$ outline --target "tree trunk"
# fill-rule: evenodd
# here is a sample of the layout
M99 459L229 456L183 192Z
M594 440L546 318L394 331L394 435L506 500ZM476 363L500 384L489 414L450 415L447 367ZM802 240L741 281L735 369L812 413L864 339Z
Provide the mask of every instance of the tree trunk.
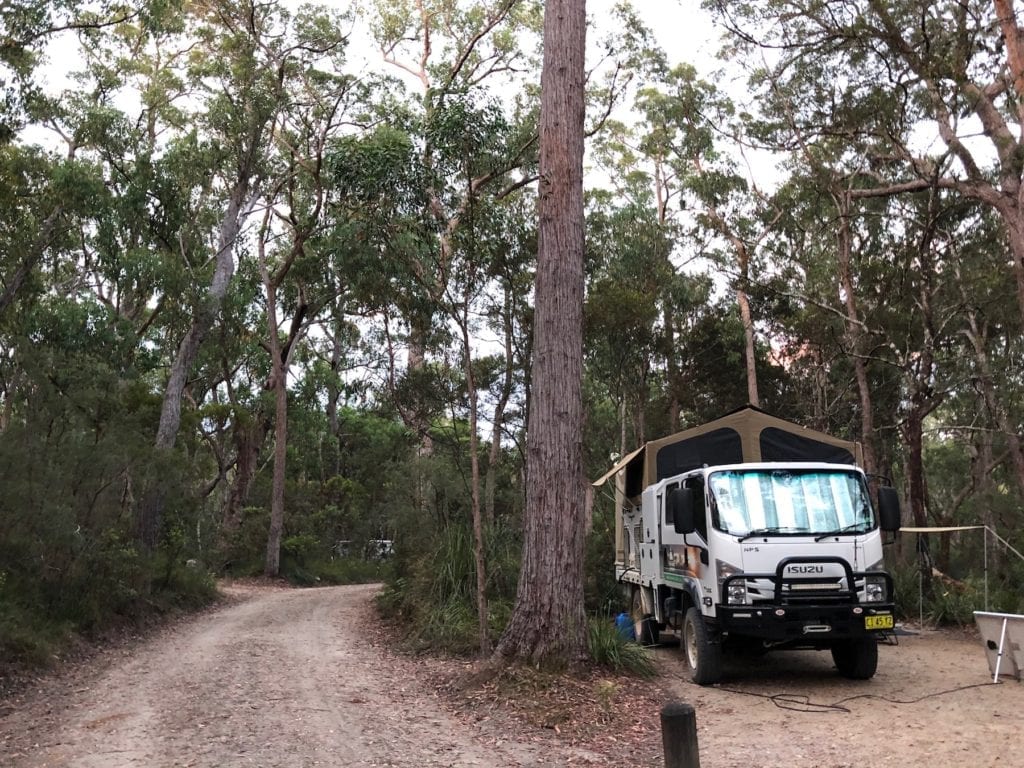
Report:
M904 443L907 449L907 471L908 493L912 519L915 527L924 527L928 525L926 510L926 491L923 456L923 417L919 410L915 409L907 416L903 431Z
M265 575L274 577L280 574L280 552L283 529L285 494L287 437L287 404L286 373L284 365L275 365L274 382L275 404L274 452L271 511L264 571Z
M663 316L664 350L669 398L668 411L669 434L679 431L680 412L679 385L680 376L675 347L675 325L673 299L670 290L663 293ZM667 210L670 193L668 181L662 158L655 158L655 182L658 226L663 232L667 230L668 219ZM675 267L671 262L671 239L665 236L666 249L662 255L668 268L668 274L675 274Z
M680 375L678 363L676 357L675 342L674 313L670 304L667 297L663 313L664 321L665 347L667 378L669 399L668 412L669 434L679 431L681 405L679 397L680 381Z
M476 573L476 589L478 616L479 648L482 656L487 654L491 649L486 591L486 578L485 551L480 492L479 439L477 434L478 416L478 400L472 366L472 352L468 321L468 317L464 315L462 320L463 349L469 404L469 446L471 470L471 508L474 539L474 554ZM468 296L464 307L468 314Z
M923 457L923 421L943 402L944 394L934 392L936 338L934 328L931 281L936 273L931 248L932 233L929 226L924 232L917 250L920 285L917 301L922 332L922 340L919 351L906 362L910 393L908 414L905 420L904 435L908 453L906 470L908 479L911 510L915 526L927 526L929 501ZM929 592L931 588L931 559L927 549L927 536L921 540L924 545L920 554L924 589ZM935 200L929 200L929 214ZM935 221L930 214L929 221Z
M965 331L974 353L979 375L977 383L984 401L990 422L994 424L1005 437L1009 454L1014 471L1014 478L1019 492L1024 498L1024 451L1015 426L1011 424L1004 405L996 395L991 367L984 344L984 335L978 323L977 313L972 309L968 309L969 328Z
M485 518L488 525L493 525L495 514L495 495L497 483L497 473L500 459L505 410L511 396L514 380L513 318L512 303L513 291L510 283L506 281L504 293L504 343L505 365L504 376L500 395L494 411L491 443L488 458L488 465L485 483Z
M755 331L747 292L742 288L737 288L736 292L745 338L745 364L749 404L755 407L760 407L756 365L756 342ZM747 268L744 260L741 279L744 283L747 279Z
M283 528L285 492L287 436L287 366L283 356L279 338L279 330L276 306L276 286L268 282L266 286L268 337L271 362L271 383L275 398L274 452L270 522L268 532L264 574L272 578L280 574L280 550Z
M248 497L252 482L255 476L261 449L272 424L262 413L257 412L250 424L236 425L233 437L236 449L234 477L222 517L222 534L230 534L237 530L241 523L241 511Z
M336 332L331 340L332 346L331 351L330 368L333 375L328 384L327 414L330 432L333 437L338 438L340 431L338 413L338 404L341 397L341 390L337 382L338 370L341 364L343 349L340 333Z
M231 193L219 230L215 269L211 284L202 305L198 308L191 324L180 344L166 385L155 443L158 454L173 450L180 426L182 397L190 372L206 334L212 326L222 304L235 268L233 250L241 225L250 176L247 170L240 174ZM154 548L158 542L163 519L164 497L162 489L154 488L145 494L138 508L137 535L145 547Z
M846 334L851 358L853 363L860 405L861 422L860 426L864 468L873 491L877 491L877 464L874 445L873 406L863 347L864 330L861 324L852 270L852 249L850 227L850 197L844 193L834 193L833 198L839 210L839 225L837 245L840 283L844 296L846 312Z
M584 111L585 0L547 0L544 21L544 59L541 84L539 226L532 383L527 452L527 480L523 555L514 610L497 650L498 656L525 658L533 662L578 663L586 657L586 626L583 605L584 485L582 458L582 333L584 222L582 186Z
M627 448L627 428L626 405L626 400L623 396L618 405L620 431L619 442L619 458L624 457L628 451Z
M248 188L248 174L239 177L229 199L227 209L220 225L214 275L202 305L198 310L188 331L179 346L176 358L172 366L163 401L155 446L161 449L173 449L180 424L180 412L181 398L190 372L204 338L211 327L222 304L235 268L233 248L241 226L242 212Z
M648 385L649 365L645 363L643 372L637 385L637 393L635 413L636 445L642 445L646 440L646 410L648 398Z

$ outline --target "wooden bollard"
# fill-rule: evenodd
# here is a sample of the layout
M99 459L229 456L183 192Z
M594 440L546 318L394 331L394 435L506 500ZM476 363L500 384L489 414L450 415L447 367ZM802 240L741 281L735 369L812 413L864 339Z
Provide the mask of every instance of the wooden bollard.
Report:
M665 768L700 768L695 711L692 706L683 702L670 702L661 709L661 718L665 763Z

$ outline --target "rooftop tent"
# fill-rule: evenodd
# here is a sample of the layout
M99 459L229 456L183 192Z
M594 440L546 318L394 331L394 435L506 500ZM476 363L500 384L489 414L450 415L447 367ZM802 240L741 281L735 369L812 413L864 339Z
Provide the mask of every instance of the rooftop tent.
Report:
M861 465L862 457L860 443L845 440L780 419L753 407L745 407L710 422L648 443L625 457L593 485L599 486L625 469L623 491L628 498L637 497L643 488L661 479L706 465L767 461L814 461Z
M861 444L831 436L770 415L754 407L745 407L712 421L645 444L623 458L593 484L597 488L614 477L616 502L616 541L617 559L622 559L622 510L628 499L631 505L637 503L644 488L662 479L707 465L730 464L765 461L810 461L862 465Z

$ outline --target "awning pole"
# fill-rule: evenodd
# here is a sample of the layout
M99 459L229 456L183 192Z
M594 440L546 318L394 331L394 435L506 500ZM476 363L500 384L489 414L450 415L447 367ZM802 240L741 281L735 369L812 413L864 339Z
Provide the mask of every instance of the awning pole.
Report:
M985 601L985 610L989 612L989 593L988 570L988 526L985 526L983 533L984 547L984 579Z
M921 631L924 631L923 608L923 561L921 560L919 554L919 626Z

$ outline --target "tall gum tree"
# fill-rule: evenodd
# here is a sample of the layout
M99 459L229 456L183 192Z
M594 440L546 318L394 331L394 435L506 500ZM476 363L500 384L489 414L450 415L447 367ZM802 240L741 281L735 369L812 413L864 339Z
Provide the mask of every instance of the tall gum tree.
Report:
M744 333L745 345L744 360L748 402L756 407L761 405L757 363L758 334L750 298L750 288L756 268L755 258L760 246L769 236L780 217L756 182L741 174L735 161L723 151L723 139L734 130L734 108L730 100L711 83L698 77L693 66L682 64L659 73L639 91L635 107L642 119L637 129L642 132L641 150L656 161L656 167L664 180L659 189L671 182L682 207L692 208L698 226L711 241L707 248L731 275L734 293Z
M474 244L474 218L527 185L535 177L536 139L531 110L515 104L525 87L521 72L533 69L529 41L539 21L539 5L531 0L502 0L498 3L462 2L455 0L377 1L374 29L385 62L410 78L419 91L419 159L426 184L422 219L429 247L409 253L408 268L421 299L405 317L408 327L406 374L418 375L426 365L432 323L441 316L459 328L463 369L468 388L471 511L477 586L476 592L481 653L489 651L484 532L477 429L479 406L469 312L480 291L479 277L488 273ZM427 422L421 418L408 424L422 436L421 456L432 452ZM515 96L511 108L501 106L492 96L498 89L511 87Z
M430 221L436 234L436 246L408 264L425 296L427 306L440 305L450 277L457 237L471 207L486 196L505 197L534 179L532 169L536 162L536 133L531 129L511 137L511 142L496 152L496 147L479 147L490 155L503 154L505 158L477 170L468 180L457 179L462 157L447 157L443 146L449 137L445 128L454 113L451 107L470 117L462 105L472 105L498 88L511 88L518 93L524 87L519 73L534 70L528 41L536 32L539 15L538 4L532 0L502 0L498 3L462 2L455 0L376 0L373 28L384 61L411 81L419 91L420 159L425 181L424 220ZM426 360L430 309L410 315L407 366L411 372L420 369ZM449 184L455 169L457 182Z
M543 65L541 83L539 228L532 375L532 394L528 426L526 499L523 556L513 613L496 650L497 657L514 657L535 662L580 662L586 655L583 579L583 553L585 522L585 485L582 462L582 327L584 230L583 179L586 14L584 0L550 0L545 5Z
M190 51L190 76L205 99L205 128L223 149L224 210L217 229L212 275L203 296L198 297L189 326L181 339L168 374L155 443L158 451L169 452L175 445L181 421L182 396L200 350L224 302L235 271L235 253L243 225L263 191L265 153L274 122L287 95L282 54L275 38L279 19L277 7L247 1L242 3L213 1L195 5L191 31L197 41ZM155 489L145 495L139 507L140 540L153 547L161 532L164 500L161 490Z
M323 306L331 303L330 293L338 283L313 265L325 256L320 230L324 227L328 177L326 165L332 141L340 136L343 126L359 124L350 113L363 106L365 93L355 78L345 75L345 40L340 19L329 14L308 12L298 19L282 18L282 23L291 33L276 52L282 80L288 83L289 99L276 118L269 155L266 207L257 242L258 267L265 299L267 330L265 348L271 360L267 387L274 392L274 457L270 517L264 571L267 576L278 576L284 523L288 422L288 376L294 351ZM287 332L282 333L285 306L291 309Z

